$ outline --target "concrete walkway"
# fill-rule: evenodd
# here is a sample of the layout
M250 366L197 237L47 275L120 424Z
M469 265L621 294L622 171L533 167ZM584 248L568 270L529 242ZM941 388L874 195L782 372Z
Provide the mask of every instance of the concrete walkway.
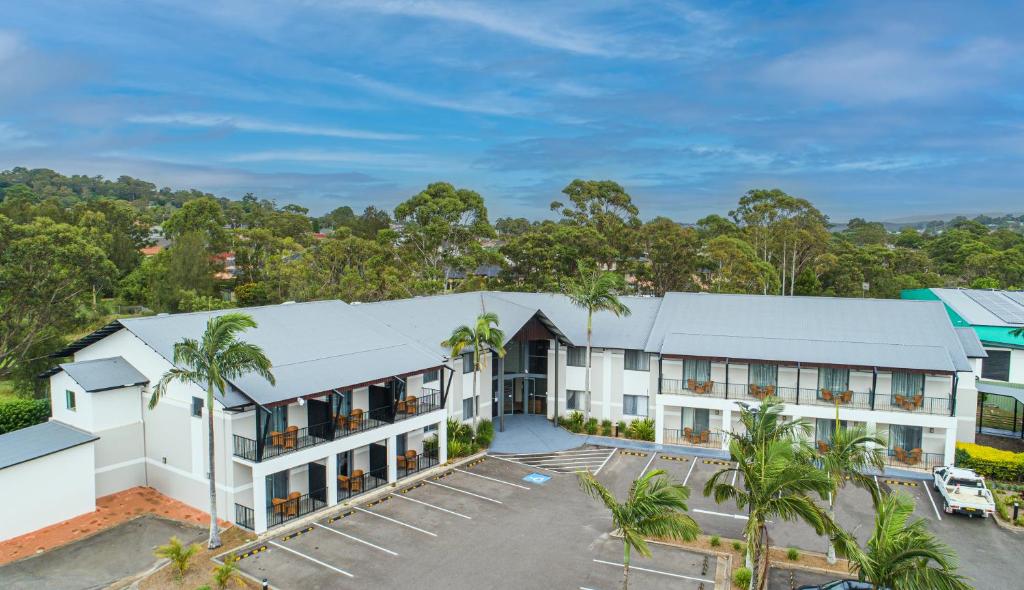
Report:
M495 453L539 453L572 449L582 446L586 442L585 438L576 436L561 428L557 428L542 415L505 415L505 432L499 432L499 418L494 418L495 436L489 451Z

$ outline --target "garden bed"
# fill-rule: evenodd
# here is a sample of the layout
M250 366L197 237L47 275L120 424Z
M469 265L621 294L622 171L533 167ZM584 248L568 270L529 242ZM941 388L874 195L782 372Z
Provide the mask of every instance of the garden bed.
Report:
M173 588L195 589L203 586L216 587L213 581L212 572L215 567L219 565L213 561L214 557L236 549L255 539L255 535L244 530L240 527L232 527L221 532L222 547L212 550L207 549L205 539L199 542L201 548L194 556L191 561L191 566L181 581L177 580L174 575L174 569L169 562L160 567L140 581L138 587L142 590L155 590ZM241 575L236 584L228 587L256 589L260 588L262 584Z

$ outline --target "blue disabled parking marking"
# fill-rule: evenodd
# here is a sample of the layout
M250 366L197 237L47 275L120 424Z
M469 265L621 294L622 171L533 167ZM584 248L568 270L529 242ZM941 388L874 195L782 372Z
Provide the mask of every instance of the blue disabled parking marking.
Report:
M527 475L522 480L532 483L537 484L543 484L550 480L550 476L549 476L534 472Z

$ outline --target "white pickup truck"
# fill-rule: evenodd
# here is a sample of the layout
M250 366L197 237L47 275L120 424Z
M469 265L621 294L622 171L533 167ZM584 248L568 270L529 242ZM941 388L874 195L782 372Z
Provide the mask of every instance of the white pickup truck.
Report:
M943 497L944 511L949 514L956 513L966 514L971 517L978 515L986 519L995 512L995 505L991 492L987 489L983 478L971 470L949 466L933 468L933 487Z

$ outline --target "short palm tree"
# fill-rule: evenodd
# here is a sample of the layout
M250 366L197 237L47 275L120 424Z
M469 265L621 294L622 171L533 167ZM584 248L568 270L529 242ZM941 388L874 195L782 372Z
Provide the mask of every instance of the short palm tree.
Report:
M870 493L875 507L879 505L880 493L876 481L867 470L872 469L882 472L885 464L884 451L887 441L875 433L870 433L865 426L842 427L838 420L828 448L817 458L821 468L831 479L835 489L829 494L829 516L835 519L835 504L838 491L844 487L848 481ZM836 561L835 545L830 539L827 557L828 562L833 565Z
M688 509L686 502L689 496L689 488L668 476L664 470L657 469L650 471L633 482L627 499L621 502L588 471L579 473L579 482L582 489L590 496L601 501L611 513L613 524L622 536L624 547L623 589L627 589L631 554L633 550L645 557L651 556L646 540L650 537L684 541L693 541L700 532L699 525L686 513Z
M745 533L747 540L747 562L753 574L750 589L762 590L768 581L761 575L765 568L759 567L762 562L767 563L769 542L767 524L769 520L804 521L819 534L835 535L836 527L833 520L809 495L816 494L823 498L832 488L832 483L827 474L799 457L797 448L788 440L770 440L754 446L745 446L738 437L730 440L730 452L737 465L721 469L711 476L703 491L705 496L713 496L718 503L733 499L740 510L746 509L748 516ZM743 476L741 485L737 486L734 482L736 473Z
M585 366L585 394L586 398L585 417L589 420L591 405L591 359L593 316L595 312L608 311L619 317L631 315L630 308L620 301L619 295L624 288L624 279L618 274L589 267L582 261L577 263L579 268L578 276L568 280L564 293L574 305L587 310L587 336Z
M741 409L740 422L743 428L741 432L734 432L729 434L731 440L737 442L749 453L768 442L777 441L784 441L792 445L796 455L809 459L813 454L813 450L807 441L813 429L809 422L801 419L787 420L781 415L785 405L776 397L772 396L764 399L759 406L751 406L742 402L737 402Z
M158 546L154 552L154 555L169 560L173 568L175 579L181 581L189 569L192 558L200 549L199 544L184 545L177 536L172 536L167 544Z
M167 371L154 387L149 403L149 408L154 409L173 383L189 384L205 389L208 424L208 459L209 463L210 527L208 547L212 549L221 546L217 521L215 475L214 395L224 396L228 380L250 373L255 373L273 384L275 380L271 372L271 362L258 346L239 340L238 334L257 325L250 316L242 313L232 312L212 317L208 321L200 341L186 337L173 345L173 360L175 367Z
M463 353L465 349L471 348L473 356L473 393L475 407L474 412L474 428L479 424L480 404L477 389L478 374L482 371L483 349L489 349L499 357L505 357L504 340L504 333L499 327L499 317L493 312L483 312L478 315L474 326L462 325L454 329L450 337L441 343L443 347L450 349L453 358L457 357ZM498 392L497 398L499 404L504 402L503 392Z
M910 521L914 508L914 500L905 493L897 492L882 496L876 510L874 530L863 551L851 536L841 535L836 537L837 549L849 559L852 571L858 574L860 579L871 583L873 587L903 590L968 590L972 588L963 577L956 573L957 559L953 551L937 539L927 528L925 519L919 518Z

